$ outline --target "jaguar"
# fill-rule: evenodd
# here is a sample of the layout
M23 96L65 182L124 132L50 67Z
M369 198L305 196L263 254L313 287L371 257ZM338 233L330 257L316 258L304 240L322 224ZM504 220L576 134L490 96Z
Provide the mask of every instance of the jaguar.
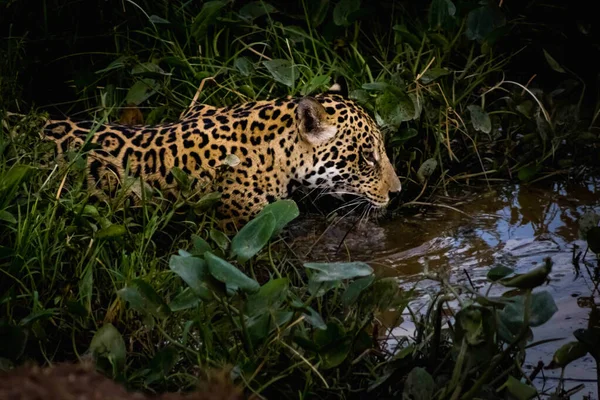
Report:
M390 194L401 191L401 183L385 151L383 135L370 115L355 102L339 94L325 93L319 95L250 102L219 108L203 104L190 106L178 122L149 126L66 120L48 120L43 129L43 138L55 142L59 156L74 148L86 148L87 184L91 189L109 194L129 176L138 177L146 184L172 196L177 196L179 186L175 170L184 172L193 180L193 188L202 188L211 183L221 194L217 211L237 227L244 224L267 204L288 197L299 187L357 196L376 209L388 205Z

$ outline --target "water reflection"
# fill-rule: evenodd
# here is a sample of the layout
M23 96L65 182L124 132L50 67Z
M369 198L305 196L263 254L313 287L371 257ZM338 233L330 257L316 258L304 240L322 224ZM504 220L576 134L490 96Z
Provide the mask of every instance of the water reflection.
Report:
M426 264L432 269L443 269L450 272L451 280L466 283L465 269L476 286L485 286L485 275L490 267L501 264L523 273L550 255L555 265L547 288L553 294L559 310L547 324L534 330L535 341L560 337L562 341L539 346L528 353L527 366L535 366L540 359L548 364L555 349L564 343L574 340L573 330L587 327L590 302L587 298L592 294L593 284L588 274L576 276L572 261L573 246L585 247L585 243L579 239L577 219L588 210L600 211L600 178L583 183L557 182L531 186L507 185L494 187L474 192L472 188L458 188L450 198L439 199L437 203L444 203L465 212L468 216L446 208L431 207L419 214L399 218L383 224L369 223L348 233L353 221L343 221L334 226L308 219L300 222L293 229L297 254L306 259L331 260L363 260L378 268L378 273L389 276L400 276L405 285L417 283L423 294L432 285L432 281L420 281L420 275ZM596 379L595 364L590 355L571 364L567 369L568 379ZM555 385L560 370L543 371L551 378L546 384ZM410 326L400 326L402 335ZM590 391L595 392L595 384L588 384ZM588 254L587 259L592 260L593 256Z

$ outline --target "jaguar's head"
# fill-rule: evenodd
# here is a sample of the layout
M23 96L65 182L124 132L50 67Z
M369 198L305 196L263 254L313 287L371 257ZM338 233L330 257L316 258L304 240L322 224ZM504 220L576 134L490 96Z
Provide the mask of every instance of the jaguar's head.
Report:
M332 193L357 195L365 198L375 207L385 207L390 199L390 193L401 191L401 183L385 151L383 136L373 119L357 104L338 95L323 95L315 98L306 97L299 101L296 111L296 122L300 138L310 149L310 158L306 160L309 165L302 182L307 187L324 189Z

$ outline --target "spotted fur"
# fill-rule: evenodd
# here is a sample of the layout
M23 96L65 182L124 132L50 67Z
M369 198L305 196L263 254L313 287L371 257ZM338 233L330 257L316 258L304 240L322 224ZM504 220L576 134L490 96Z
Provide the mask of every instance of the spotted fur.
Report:
M90 142L97 144L87 155L88 181L89 186L106 190L122 180L127 174L138 177L158 190L176 193L178 187L171 169L178 167L194 178L196 187L212 182L222 194L219 211L239 223L244 223L270 202L287 197L299 186L323 189L337 193L349 193L364 197L375 207L383 207L389 202L389 192L398 192L401 188L400 182L385 152L382 134L370 116L354 102L337 95L326 94L315 97L293 98L253 102L222 108L200 105L191 108L179 122L153 126L128 126L116 124L99 125L89 121L50 120L44 128L44 136L57 144L58 153L62 153L73 147L80 147L92 131ZM231 153L241 160L238 165L227 167L228 173L220 174L220 168Z

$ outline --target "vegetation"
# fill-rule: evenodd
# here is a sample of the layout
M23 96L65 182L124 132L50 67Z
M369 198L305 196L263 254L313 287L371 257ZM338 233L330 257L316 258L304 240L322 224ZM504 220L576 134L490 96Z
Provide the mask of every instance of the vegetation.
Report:
M525 182L596 165L598 158L597 104L587 76L549 49L523 47L545 27L521 16L535 14L537 2L512 10L497 2L432 0L424 10L420 2L301 1L283 4L261 1L238 4L232 2L126 1L116 4L99 0L93 25L82 18L90 4L48 0L42 3L4 0L0 5L15 20L0 24L8 29L0 49L0 274L0 363L3 368L31 359L49 363L93 355L102 371L131 387L154 391L190 389L200 370L230 366L232 375L248 392L271 398L392 398L403 394L411 398L467 399L512 396L522 400L536 394L520 367L534 327L545 323L557 309L549 293L539 290L551 269L551 262L520 276L507 269L492 269L488 280L515 290L497 298L451 283L445 276L429 275L441 283L425 314L411 308L412 293L401 290L396 279L377 277L366 263L301 264L285 248L280 230L299 213L294 201L276 202L231 239L218 230L211 211L216 198L211 192L197 199L183 196L173 203L158 198L133 208L121 194L106 202L92 202L84 187L84 165L80 154L73 154L68 165L54 165L51 145L39 141L38 133L47 112L116 121L127 107L140 110L146 124L174 120L194 101L221 106L258 98L318 93L337 81L347 84L350 96L370 110L385 131L389 152L403 179L405 204L452 182L514 176ZM414 321L416 331L398 338L379 317L389 309ZM562 367L594 346L592 327L556 361ZM518 68L531 60L549 77L541 86ZM23 20L39 21L43 23L23 28Z

